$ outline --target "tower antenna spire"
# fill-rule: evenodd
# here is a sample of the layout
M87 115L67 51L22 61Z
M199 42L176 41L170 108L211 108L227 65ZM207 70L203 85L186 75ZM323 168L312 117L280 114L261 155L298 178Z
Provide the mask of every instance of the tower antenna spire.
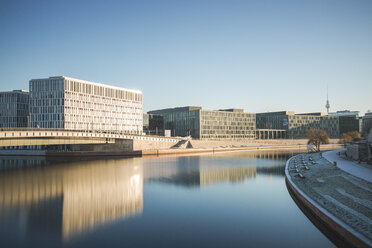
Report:
M327 98L326 105L325 106L327 110L327 114L329 114L330 105L328 97L328 84L327 86Z

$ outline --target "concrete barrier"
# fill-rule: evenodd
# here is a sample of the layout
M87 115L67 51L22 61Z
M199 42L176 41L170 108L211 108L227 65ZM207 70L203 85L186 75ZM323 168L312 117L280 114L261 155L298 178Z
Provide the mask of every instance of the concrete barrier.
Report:
M147 150L143 150L142 153L143 156L153 156L168 155L187 154L210 153L227 152L242 151L246 151L269 150L299 150L304 151L307 149L307 145L289 145L287 146L255 146L251 147L227 148L201 148L179 149L163 149ZM328 145L322 145L321 148L323 150L342 148L344 146L341 144L330 144Z

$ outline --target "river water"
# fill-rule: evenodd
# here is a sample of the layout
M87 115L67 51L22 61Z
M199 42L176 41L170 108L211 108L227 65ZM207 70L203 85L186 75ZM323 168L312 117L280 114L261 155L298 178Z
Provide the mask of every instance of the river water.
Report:
M294 153L275 151L267 152L235 152L190 156L180 156L108 159L94 160L73 160L68 158L53 160L35 157L0 157L0 247L335 247L332 243L310 222L293 201L286 188L284 174L285 161Z

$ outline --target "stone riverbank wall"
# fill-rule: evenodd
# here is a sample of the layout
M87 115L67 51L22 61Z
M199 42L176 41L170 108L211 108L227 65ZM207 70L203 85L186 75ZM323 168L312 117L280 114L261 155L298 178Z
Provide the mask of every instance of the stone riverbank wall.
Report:
M351 175L337 168L317 153L296 155L288 160L285 169L287 187L292 197L300 208L318 228L330 238L338 247L372 247L372 184L364 180Z

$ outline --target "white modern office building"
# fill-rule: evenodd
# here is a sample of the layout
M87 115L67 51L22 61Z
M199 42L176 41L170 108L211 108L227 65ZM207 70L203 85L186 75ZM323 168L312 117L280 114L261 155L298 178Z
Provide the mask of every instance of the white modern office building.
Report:
M118 131L141 135L143 126L143 97L142 92L135 90L131 90L62 76L56 76L42 79L33 79L29 81L30 97L30 123L31 127L50 128L57 128L73 130L89 130Z

